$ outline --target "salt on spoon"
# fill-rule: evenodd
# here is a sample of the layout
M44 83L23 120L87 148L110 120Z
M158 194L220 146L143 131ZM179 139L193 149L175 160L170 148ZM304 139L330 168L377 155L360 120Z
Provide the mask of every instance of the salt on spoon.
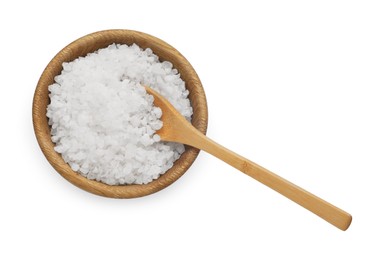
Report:
M338 228L345 231L350 225L353 217L348 213L303 189L249 160L231 151L210 139L196 129L163 97L158 93L149 87L145 87L147 92L154 97L154 105L162 109L162 114L161 119L163 123L163 127L155 132L160 136L162 141L176 142L192 146L205 151L220 159L239 170L269 187L293 201L322 218Z

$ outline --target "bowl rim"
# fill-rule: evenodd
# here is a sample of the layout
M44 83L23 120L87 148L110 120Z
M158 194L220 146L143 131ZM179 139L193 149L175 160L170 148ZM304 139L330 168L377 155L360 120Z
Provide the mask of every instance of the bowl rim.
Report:
M98 181L88 179L80 174L73 171L70 167L54 149L54 144L51 139L50 128L46 115L46 109L49 102L49 96L48 86L52 84L55 76L59 74L62 70L62 63L74 60L76 58L95 51L101 48L106 47L112 43L130 44L135 43L142 49L150 47L160 60L167 60L171 62L175 68L179 71L181 78L185 81L186 87L190 93L191 105L194 111L192 118L192 124L202 133L206 134L208 123L208 113L206 97L202 84L197 74L192 66L185 57L169 44L160 39L148 34L138 31L123 29L113 29L94 32L79 38L68 45L58 52L48 64L41 75L36 87L33 99L32 110L33 128L39 145L45 157L57 172L71 183L84 190L97 195L113 198L133 198L145 196L161 190L173 183L183 175L193 163L198 155L200 150L186 145L186 150L179 159L174 162L174 166L158 178L147 184L113 185L108 185Z

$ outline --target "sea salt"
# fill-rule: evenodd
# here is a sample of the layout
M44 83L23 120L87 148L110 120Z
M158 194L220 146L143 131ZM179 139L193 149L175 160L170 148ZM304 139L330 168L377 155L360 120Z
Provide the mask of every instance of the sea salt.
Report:
M157 178L168 170L184 151L184 146L180 144L161 142L155 131L163 127L160 118L162 113L160 108L154 107L153 102L153 97L147 94L143 85L149 86L157 91L169 100L181 114L190 120L192 115L192 110L185 85L177 71L170 62L166 61L161 62L151 49L143 50L134 44L130 46L117 44L114 44L68 63L63 63L63 69L60 75L55 77L55 83L49 86L50 95L50 103L47 108L47 115L51 129L51 137L55 145L55 151L61 154L63 158L73 170L90 179L100 181L109 185L138 184L146 184Z

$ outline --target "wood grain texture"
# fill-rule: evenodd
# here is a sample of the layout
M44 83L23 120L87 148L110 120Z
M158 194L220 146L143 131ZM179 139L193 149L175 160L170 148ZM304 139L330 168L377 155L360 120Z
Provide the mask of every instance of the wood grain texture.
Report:
M342 230L346 230L350 225L353 217L348 213L281 177L251 161L237 154L208 138L194 127L164 98L154 90L146 87L146 91L155 97L154 104L162 109L162 115L163 127L157 133L163 141L177 142L193 146L211 154L267 186L288 198Z
M133 198L148 195L158 191L168 186L174 182L184 174L194 161L199 153L199 149L187 146L186 150L174 164L174 166L156 180L144 185L124 185L112 186L88 179L73 171L67 163L65 163L60 154L54 151L54 144L51 140L50 129L46 115L46 110L49 103L49 95L48 86L54 82L54 77L62 72L62 62L68 62L114 43L127 44L129 45L135 43L142 48L151 48L156 55L158 55L161 61L169 60L180 73L181 77L186 82L186 87L190 92L189 97L194 113L192 119L192 125L202 133L205 134L207 129L208 119L207 103L203 87L197 74L189 62L174 48L165 42L155 37L141 32L129 30L107 30L90 34L78 39L71 43L63 49L52 59L43 72L38 82L34 95L32 112L34 129L37 140L42 151L49 162L54 168L58 172L66 179L78 187L89 192L106 197L117 198Z

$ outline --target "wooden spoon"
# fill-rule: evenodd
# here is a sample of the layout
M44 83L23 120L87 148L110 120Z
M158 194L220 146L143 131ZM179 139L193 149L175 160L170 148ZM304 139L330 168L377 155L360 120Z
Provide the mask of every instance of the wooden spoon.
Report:
M348 213L286 180L268 170L245 158L231 151L210 139L196 129L163 97L158 93L149 87L145 87L147 92L154 96L154 105L162 109L162 115L163 127L156 132L160 137L162 141L177 142L192 146L205 151L211 154L246 174L283 195L342 230L347 230L352 220L352 216Z

